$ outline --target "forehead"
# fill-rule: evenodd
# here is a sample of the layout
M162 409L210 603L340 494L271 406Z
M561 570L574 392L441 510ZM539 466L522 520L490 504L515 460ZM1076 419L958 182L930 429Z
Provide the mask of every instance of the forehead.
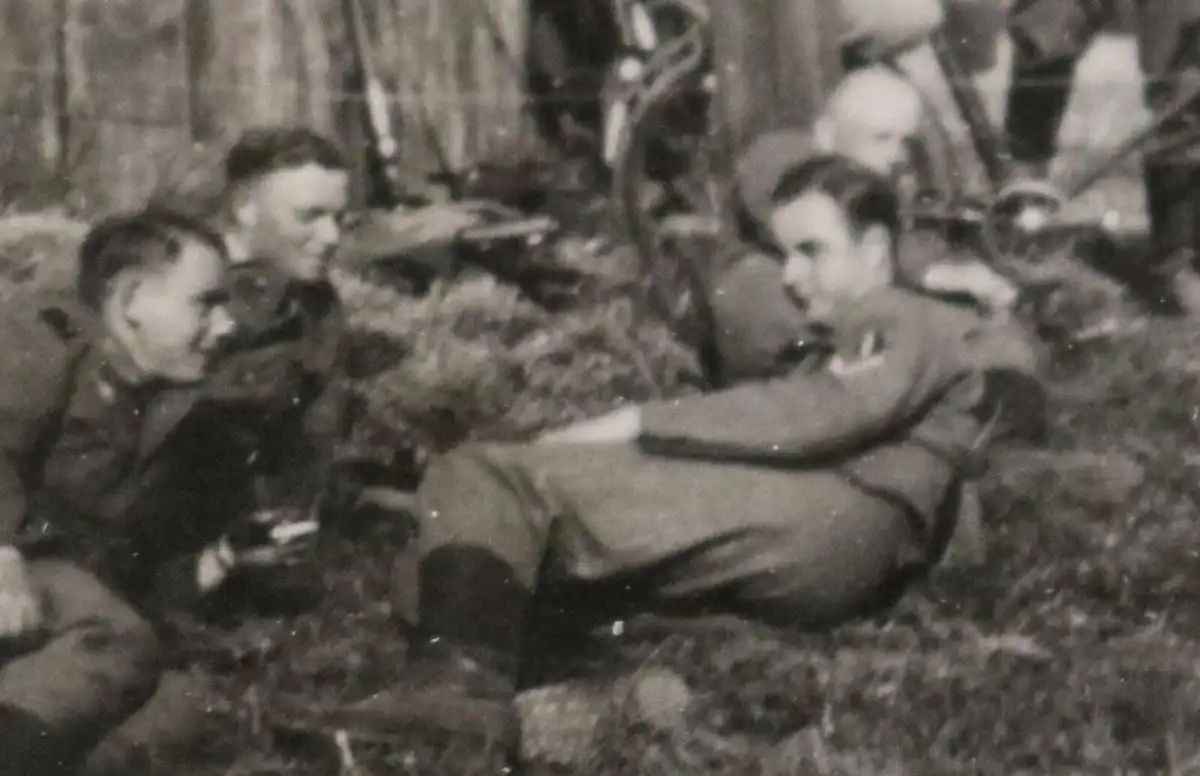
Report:
M204 241L190 236L181 236L180 253L176 259L163 268L161 276L165 282L185 293L200 293L221 287L225 279L225 258L216 248Z
M771 218L771 226L778 240L788 247L811 241L825 243L844 241L850 233L849 223L843 210L833 198L822 192L809 192L774 209Z
M277 202L299 208L316 207L341 209L346 206L349 195L349 172L342 170L330 170L314 163L301 166L273 171L263 176L253 185L252 190L255 195L268 198Z

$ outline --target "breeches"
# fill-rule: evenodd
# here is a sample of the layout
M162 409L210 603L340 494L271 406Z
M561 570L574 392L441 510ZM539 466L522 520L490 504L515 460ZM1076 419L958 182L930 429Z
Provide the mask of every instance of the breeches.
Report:
M479 547L506 561L522 584L544 597L592 601L607 616L619 616L625 608L684 613L727 611L785 625L819 627L853 617L895 599L913 576L931 563L929 547L892 504L857 491L833 473L784 471L645 457L633 445L531 446L472 445L433 461L419 491L421 519L420 556L448 547Z
M0 662L0 705L40 721L53 737L55 759L69 767L77 763L98 740L139 708L154 692L160 673L160 645L151 627L128 605L89 574L62 560L31 560L28 568L43 605L46 635L27 649L14 650ZM1 756L0 773L40 773L41 759L24 767L16 762L29 742L13 742L17 756L6 750Z

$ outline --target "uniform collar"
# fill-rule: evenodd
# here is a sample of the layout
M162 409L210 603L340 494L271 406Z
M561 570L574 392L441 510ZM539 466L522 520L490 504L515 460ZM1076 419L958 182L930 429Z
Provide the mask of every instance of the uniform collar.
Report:
M328 281L306 282L295 281L274 267L270 261L252 260L234 266L229 272L229 282L231 313L239 328L251 336L289 323L299 318L321 318L336 299L336 294Z

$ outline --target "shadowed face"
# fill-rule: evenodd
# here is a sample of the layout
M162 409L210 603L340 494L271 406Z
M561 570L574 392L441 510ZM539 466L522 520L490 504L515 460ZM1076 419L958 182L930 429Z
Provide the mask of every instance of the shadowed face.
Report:
M286 276L302 281L324 279L342 236L342 222L349 200L350 179L348 171L328 169L314 164L272 172L248 185L242 193L235 216L251 256L271 261Z
M117 278L106 311L105 319L111 333L143 373L172 382L191 383L204 378L220 341L232 331L232 320L225 306L224 256L207 243L190 238L183 238L176 258L161 267Z
M845 212L835 199L820 191L812 191L773 209L770 225L775 241L785 250L784 281L791 293L817 314L826 312L828 307L839 301L858 298L872 291L891 285L894 279L890 237L885 227L870 227L859 236L852 228Z

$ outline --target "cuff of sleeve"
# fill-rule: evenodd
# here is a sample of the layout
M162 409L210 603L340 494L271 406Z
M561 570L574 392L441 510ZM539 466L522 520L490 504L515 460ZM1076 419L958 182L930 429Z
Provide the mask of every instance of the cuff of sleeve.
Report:
M222 539L216 544L203 551L197 560L196 569L196 582L199 589L203 592L208 592L219 586L227 579L235 564L236 557L227 539Z
M683 437L686 426L686 415L680 408L677 402L668 401L651 403L644 406L641 411L641 429L639 433L639 441L646 440L665 440Z

